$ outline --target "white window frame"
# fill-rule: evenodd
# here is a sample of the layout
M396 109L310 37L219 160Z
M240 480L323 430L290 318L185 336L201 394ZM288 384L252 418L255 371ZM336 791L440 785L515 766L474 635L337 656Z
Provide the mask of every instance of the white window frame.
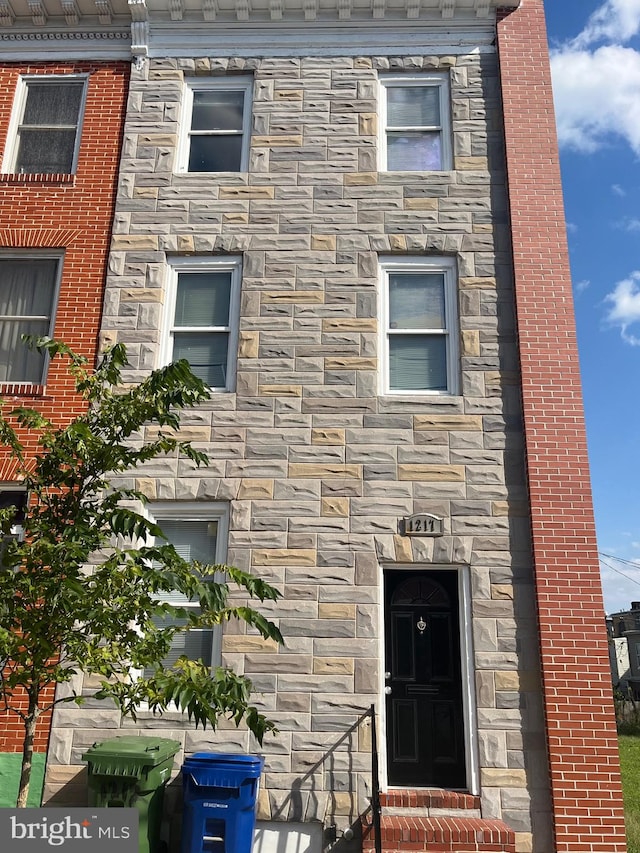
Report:
M57 311L59 300L63 261L63 253L59 252L0 252L0 268L3 260L15 260L28 262L32 260L53 260L57 263L52 295L51 312L49 319L49 325L46 335L52 337L54 333ZM0 380L0 385L21 385L36 386L45 384L49 365L49 356L45 353L42 375L38 381L23 379L17 380ZM48 319L39 315L0 315L0 324L5 318L14 320L21 319Z
M253 78L248 76L240 76L209 79L186 79L183 97L183 107L181 124L182 130L177 161L177 172L191 174L219 174L219 172L189 172L189 160L192 135L219 135L223 136L238 135L242 137L241 150L241 161L239 171L232 174L248 171L249 159L252 100ZM242 130L236 132L230 131L198 131L194 133L191 129L194 93L198 91L213 91L211 90L234 91L242 91L244 96Z
M221 502L190 502L158 501L149 503L145 508L145 515L162 528L162 521L184 521L213 522L217 523L215 558L212 562L216 564L225 564L227 559L228 536L229 530L229 504ZM191 629L212 631L212 640L211 669L222 664L222 626L219 625L204 629ZM200 607L198 602L181 604L186 609ZM218 582L224 580L224 574L215 574L213 580ZM166 540L159 539L156 545L171 543L171 539ZM153 545L153 539L146 544ZM141 676L142 672L137 670L137 674Z
M181 332L205 333L225 332L229 334L227 357L227 380L225 386L214 386L211 390L221 392L231 392L235 390L238 341L239 311L242 270L241 257L235 256L209 257L184 257L168 259L168 274L161 354L162 364L169 364L173 359L173 338L176 327ZM174 327L178 279L179 274L183 272L201 273L231 271L231 285L228 326Z
M45 75L39 74L37 75L23 75L18 79L11 117L8 130L6 147L2 165L2 172L10 174L15 173L19 147L19 135L27 99L28 87L30 83L57 85L80 81L84 82L76 127L76 134L73 157L70 170L60 174L75 174L77 168L87 94L89 74L75 74ZM36 172L31 174L41 174Z
M451 114L451 100L449 76L445 73L434 73L430 74L389 74L381 75L379 79L380 90L379 95L380 132L379 144L380 158L379 171L390 171L387 164L387 133L391 130L397 131L404 130L408 132L425 131L438 131L440 135L442 163L440 169L434 171L449 171L453 168ZM414 87L418 88L435 87L439 90L440 102L440 114L441 124L437 126L425 126L387 127L387 95L388 89L393 87Z
M451 257L389 257L380 257L380 303L381 307L380 340L380 394L386 396L449 396L458 394L460 381L459 346L459 329L457 303L457 268L455 259ZM444 274L445 313L446 329L417 329L397 330L398 334L410 334L430 336L442 335L446 337L447 379L447 390L416 390L394 389L390 388L389 351L389 338L394 332L390 329L389 316L389 273L424 274Z

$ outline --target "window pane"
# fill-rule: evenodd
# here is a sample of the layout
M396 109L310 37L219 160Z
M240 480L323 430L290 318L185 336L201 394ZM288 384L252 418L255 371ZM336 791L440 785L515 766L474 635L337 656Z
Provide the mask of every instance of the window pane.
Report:
M50 316L52 309L52 303L58 263L57 259L24 258L26 259L0 259L0 316Z
M84 86L84 82L80 81L53 83L42 83L30 81L27 84L27 97L22 124L33 125L76 125L80 108Z
M389 370L391 390L422 391L447 391L446 351L446 336L412 335L391 335L389 339Z
M0 382L23 382L39 384L43 379L45 356L28 348L21 338L22 334L28 334L41 336L47 334L49 330L49 321L18 321L0 320Z
M39 130L22 129L20 134L18 152L15 169L16 173L24 173L59 174L68 173L72 170L75 147L76 130Z
M390 273L389 278L389 323L391 329L442 329L446 328L445 307L444 274L416 274Z
M242 135L227 136L221 135L219 136L192 136L188 171L193 172L208 172L241 171Z
M196 560L202 563L210 564L215 562L218 522L205 520L161 519L158 523L170 543L174 545L179 555L186 560ZM175 636L169 654L161 661L165 667L171 667L180 656L184 655L193 660L201 659L207 666L212 666L213 629L193 629ZM176 592L159 594L157 599L179 605L185 605L189 599ZM160 627L165 627L171 624L186 624L186 620L174 620L156 618L154 622ZM154 670L147 669L144 675L150 675Z
M215 562L216 544L218 522L205 520L175 520L161 519L158 524L167 538L182 558L188 561L195 560L205 564Z
M214 90L212 91L194 91L191 130L242 130L243 122L244 91L230 91Z
M175 634L171 648L167 656L162 659L162 664L168 669L183 655L192 660L201 660L208 667L213 666L212 653L214 629L208 628L204 629L191 629L186 632ZM168 627L169 624L179 624L186 620L176 620L172 623L167 620L155 619L154 622L160 627ZM146 678L154 674L155 668L146 668L143 673Z
M420 132L406 133L388 132L387 137L387 169L391 171L432 171L442 169L442 150L440 132Z
M227 326L229 322L229 312L231 288L231 271L223 272L189 273L179 273L178 278L175 317L175 325L196 327L209 326Z
M43 381L45 356L28 349L21 339L23 333L41 336L49 333L58 262L56 259L8 259L0 261L0 318L0 347L0 382L26 382L39 383Z
M187 359L195 375L204 381L208 386L222 388L226 387L226 381L229 333L184 333L176 332L174 336L173 360Z
M387 86L387 126L392 127L414 127L418 126L429 127L440 127L440 90L439 86Z

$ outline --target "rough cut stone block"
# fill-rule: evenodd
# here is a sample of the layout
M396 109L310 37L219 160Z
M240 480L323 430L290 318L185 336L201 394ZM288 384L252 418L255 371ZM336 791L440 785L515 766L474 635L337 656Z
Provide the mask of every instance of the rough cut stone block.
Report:
M444 482L463 482L465 478L465 470L463 466L448 465L398 464L398 480L410 480Z

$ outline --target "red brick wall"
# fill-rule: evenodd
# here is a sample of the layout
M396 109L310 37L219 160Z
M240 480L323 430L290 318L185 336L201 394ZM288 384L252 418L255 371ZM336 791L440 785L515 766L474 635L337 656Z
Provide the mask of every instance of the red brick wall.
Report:
M626 851L611 681L591 496L566 235L543 5L542 0L526 0L517 11L499 16L498 46L501 71L511 220L533 544L547 734L557 851Z
M21 74L50 74L83 73L89 75L87 95L76 174L72 176L0 175L0 253L7 248L24 249L54 248L65 251L54 334L91 360L95 357L102 305L106 262L111 230L129 73L129 62L87 62L10 64L0 67L0 143L4 151L17 82ZM36 406L55 421L64 424L83 411L73 392L73 384L63 363L54 362L49 371L45 387L34 389L0 386L0 391L8 406L21 404ZM15 714L0 714L0 752L21 751L22 724ZM50 721L48 716L41 719L36 739L36 751L46 751ZM5 452L0 449L0 482L12 481L12 467ZM23 435L28 450L35 447L33 439Z

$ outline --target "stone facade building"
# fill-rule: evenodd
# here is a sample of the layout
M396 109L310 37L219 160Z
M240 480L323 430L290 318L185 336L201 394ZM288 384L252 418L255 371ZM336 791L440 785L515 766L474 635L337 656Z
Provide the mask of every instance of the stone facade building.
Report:
M147 510L185 553L246 567L280 587L283 598L262 609L278 622L287 644L281 648L233 625L187 637L185 651L250 675L258 702L280 728L260 749L266 760L258 808L265 837L316 850L329 843L371 846L371 706L376 707L383 803L383 848L473 851L625 850L607 655L591 510L541 0L413 0L174 3L131 2L133 66L102 324L102 343L126 342L132 362L129 380L184 354L214 389L212 400L184 417L183 435L210 455L206 470L172 457L141 469L134 482L149 498ZM55 713L45 793L50 804L77 801L83 790L81 754L93 743L117 733L152 730L180 740L185 749L258 750L244 729L196 730L177 712L157 718L143 712L135 725L91 699L92 683L86 680L87 705L62 707Z

